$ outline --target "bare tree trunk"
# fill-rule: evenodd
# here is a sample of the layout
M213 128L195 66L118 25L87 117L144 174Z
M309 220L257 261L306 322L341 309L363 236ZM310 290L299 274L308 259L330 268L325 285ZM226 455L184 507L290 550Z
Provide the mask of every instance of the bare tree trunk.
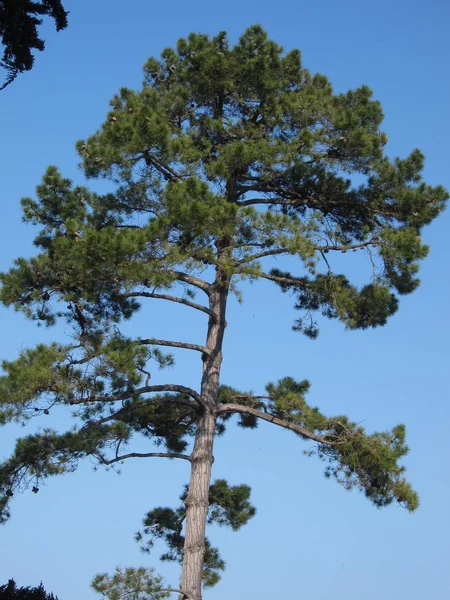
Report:
M215 411L220 380L220 371L222 360L222 345L225 326L225 315L228 292L228 281L218 278L210 296L210 308L214 315L209 320L206 347L211 353L204 357L201 394L205 406L203 415L198 424L196 434L193 452L191 456L192 466L188 493L185 501L186 507L186 523L183 568L180 588L182 592L181 598L185 597L195 600L201 600L202 594L202 574L205 546L205 534L209 503L209 491L211 479L211 468L214 460L213 453L213 447L216 423Z
M215 428L215 415L209 412L204 414L198 425L192 459L192 464L188 495L185 501L186 505L186 526L182 577L180 589L190 599L201 600L202 573L205 547L205 533L209 502L209 490L211 478L211 470L213 459L213 447Z

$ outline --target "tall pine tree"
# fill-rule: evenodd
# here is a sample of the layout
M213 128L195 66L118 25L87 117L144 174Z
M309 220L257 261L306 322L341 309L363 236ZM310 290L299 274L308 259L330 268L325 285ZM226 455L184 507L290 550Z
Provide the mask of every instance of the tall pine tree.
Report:
M4 361L0 383L1 423L41 417L61 405L73 411L75 428L65 433L49 429L18 439L13 455L0 466L1 511L6 521L11 497L26 486L37 492L42 479L75 469L80 459L89 456L106 466L135 457L166 457L190 462L191 476L178 508L160 507L149 512L139 537L147 550L160 538L169 546L164 558L182 563L181 597L200 600L202 583L213 586L225 564L205 535L207 522L217 522L238 529L254 514L247 485L231 486L223 479L211 483L214 437L224 432L231 416L236 414L242 427L255 428L261 419L316 443L312 452L326 462L326 472L347 489L358 488L379 508L395 501L413 511L419 499L405 479L401 458L408 452L403 424L384 432L370 433L344 415L326 416L307 402L308 382L288 377L268 385L262 396L223 385L220 376L229 294L238 291L240 281L265 279L294 296L298 316L293 328L313 338L318 334L315 313L341 321L349 330L383 326L398 307L398 297L416 290L418 262L428 254L419 232L442 211L449 194L440 186L432 188L422 180L423 155L416 149L406 159L389 159L383 150L388 138L381 130L382 108L367 87L335 95L327 78L304 70L298 50L285 53L258 25L247 30L231 49L224 32L213 38L195 33L146 63L143 88L136 92L124 88L111 100L111 110L98 133L77 144L85 175L114 182L114 191L103 195L75 185L50 166L37 190L37 199L22 199L24 219L40 227L35 242L40 253L30 259L21 258L2 278L1 300L47 326L61 321L72 326L73 343L42 345L22 351L16 361ZM155 339L146 330L140 338L128 338L120 326L146 302L181 303L188 311L199 311L205 315L205 343L200 345L178 340ZM152 364L163 367L173 362L160 348L184 348L200 354L198 389L172 383L154 384L151 379ZM367 256L367 283L359 288L334 266L346 263L339 255L356 251ZM296 272L268 268L267 259L285 255L299 260ZM96 581L102 590L124 584L118 577ZM141 435L148 439L148 453L136 452L132 445ZM140 581L139 573L129 572L132 581Z

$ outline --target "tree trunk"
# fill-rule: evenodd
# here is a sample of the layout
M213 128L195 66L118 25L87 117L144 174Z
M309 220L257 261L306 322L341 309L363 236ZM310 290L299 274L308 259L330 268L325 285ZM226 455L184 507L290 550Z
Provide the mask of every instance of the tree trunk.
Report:
M204 403L204 412L198 424L193 451L191 456L192 466L188 493L185 501L186 507L186 522L184 554L181 583L180 588L182 592L181 598L186 597L192 600L201 600L202 594L202 574L205 546L205 534L209 503L209 491L211 479L211 468L214 460L213 450L216 422L215 410L220 379L220 371L222 360L222 345L225 326L225 315L228 292L228 282L217 277L209 302L210 308L214 315L209 318L206 347L211 353L204 357L201 392L202 399Z
M182 577L180 589L189 599L201 600L202 573L205 547L205 533L209 502L209 490L211 478L211 470L213 459L213 447L215 428L215 415L208 411L203 416L198 425L192 459L192 464L188 495L185 501L186 507L186 526Z

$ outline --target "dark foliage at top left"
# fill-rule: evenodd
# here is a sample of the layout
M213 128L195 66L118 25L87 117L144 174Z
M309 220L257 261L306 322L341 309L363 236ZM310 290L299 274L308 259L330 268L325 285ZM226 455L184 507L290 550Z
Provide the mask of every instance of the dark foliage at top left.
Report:
M43 51L45 47L45 41L39 36L38 28L43 22L42 17L48 16L54 19L57 31L65 29L68 24L67 18L68 12L64 9L61 0L42 0L38 2L27 0L1 0L0 5L0 37L3 48L3 54L0 60L0 65L6 72L6 79L0 87L0 91L15 80L18 74L32 69L34 62L33 50Z

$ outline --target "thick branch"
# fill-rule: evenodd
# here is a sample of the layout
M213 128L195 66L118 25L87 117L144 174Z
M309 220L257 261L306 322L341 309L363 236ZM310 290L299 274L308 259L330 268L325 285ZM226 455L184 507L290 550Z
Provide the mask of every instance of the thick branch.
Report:
M263 420L267 421L276 425L292 431L303 436L304 437L326 445L333 445L333 443L325 437L317 435L299 425L284 420L271 414L262 412L256 409L246 406L238 404L225 404L217 407L216 412L217 416L224 413L234 413L247 414Z
M192 398L202 406L205 406L201 397L195 390L185 386L174 384L163 384L161 385L143 386L143 387L130 390L121 394L88 397L84 399L73 399L70 403L74 405L83 404L89 404L99 402L113 402L126 400L134 396L146 393L163 392L176 392L190 396ZM169 402L186 405L192 407L192 403L188 400L171 396L170 398L158 399L157 402Z
M125 297L143 297L150 298L167 300L173 302L182 304L203 312L211 317L215 317L214 313L204 306L200 304L190 301L186 299L170 295L147 292L133 292L122 295Z
M200 289L205 292L209 296L211 293L211 288L212 288L211 284L193 275L178 271L169 271L169 274L173 276L175 280L181 281L189 284Z
M209 350L205 347L201 345L194 344L182 342L173 341L157 339L139 339L138 342L145 345L155 345L171 347L185 349L194 350L206 355L210 354Z
M102 464L109 465L116 463L129 458L146 458L150 457L169 458L177 458L189 461L190 463L191 459L190 456L182 454L176 453L162 453L155 452L151 453L131 453L119 456L113 459L107 460L102 456L98 456Z

